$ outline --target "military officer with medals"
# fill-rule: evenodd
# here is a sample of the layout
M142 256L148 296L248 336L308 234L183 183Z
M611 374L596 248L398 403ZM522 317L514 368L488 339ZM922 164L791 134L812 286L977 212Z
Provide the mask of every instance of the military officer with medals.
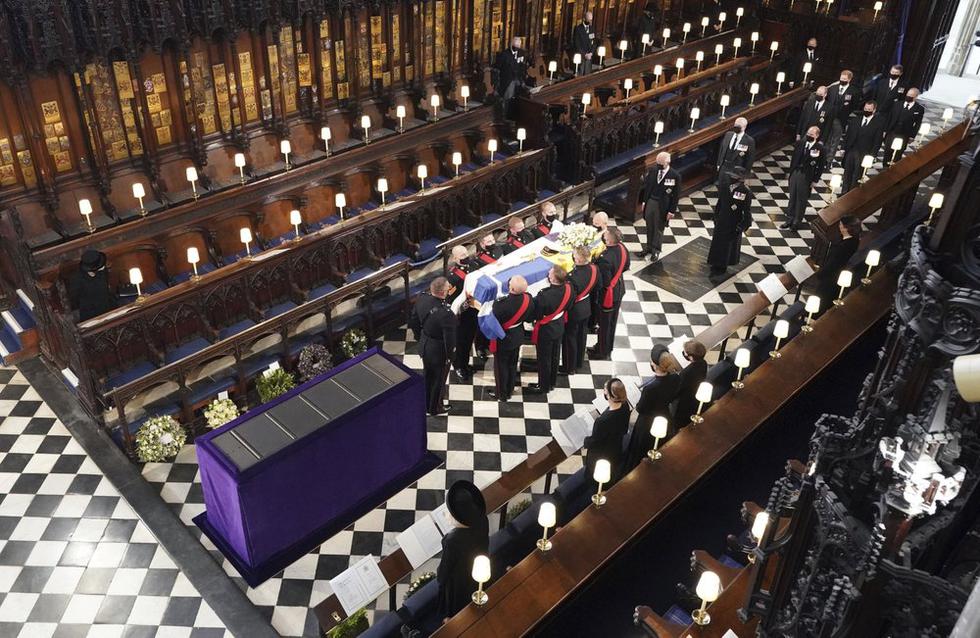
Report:
M574 300L568 311L563 340L562 368L561 373L569 375L577 373L584 363L589 322L593 307L593 301L601 279L598 267L591 262L591 252L588 247L580 246L574 249L573 254L574 266L568 277L575 294Z
M806 133L806 138L796 144L791 160L789 171L789 203L786 215L787 219L780 227L784 229L797 230L804 218L810 195L813 187L820 179L826 167L826 154L823 144L819 141L820 129L816 126L811 126Z
M740 258L740 247L742 235L751 225L751 209L753 194L743 182L749 171L741 167L737 167L732 170L725 188L719 190L719 196L714 215L714 229L707 259L710 269L710 277L716 278L724 275L729 267L738 263Z
M426 412L432 416L438 416L449 410L445 401L446 378L449 373L449 363L453 358L456 348L458 320L446 301L449 291L449 280L444 277L436 277L429 286L428 294L420 294L408 323L418 342L419 353L422 357L422 366L425 376L425 390Z
M583 76L592 72L592 58L595 47L595 32L592 23L593 15L591 11L586 11L581 22L573 30L573 53L580 53L582 61L580 67L580 72Z
M681 177L678 171L670 167L670 153L660 152L656 157L656 166L647 175L643 185L644 201L644 216L647 228L645 249L639 253L638 257L650 256L651 261L656 261L659 257L662 247L663 233L668 223L674 216L677 209L681 184Z
M750 171L753 164L756 146L753 138L747 134L748 120L742 116L735 120L733 129L725 133L721 141L716 166L718 173L717 183L719 190L724 190L728 184L727 180L735 168L740 167Z
M884 167L888 167L894 158L896 162L902 157L908 146L919 132L925 112L924 107L916 101L920 94L918 88L909 88L905 94L904 100L893 108L889 117L886 129L886 136L884 145L883 162ZM901 147L897 153L892 150L892 146L895 139L901 139Z
M539 292L535 298L535 321L531 340L536 346L538 373L538 383L528 386L528 394L548 394L557 384L561 346L565 328L566 313L575 299L575 294L572 286L567 280L567 272L560 266L555 265L550 270L548 276L549 286Z
M826 86L818 86L812 95L808 98L801 111L796 134L796 141L801 141L812 126L817 126L820 130L820 137L824 138L829 134L831 109L827 96L828 90Z

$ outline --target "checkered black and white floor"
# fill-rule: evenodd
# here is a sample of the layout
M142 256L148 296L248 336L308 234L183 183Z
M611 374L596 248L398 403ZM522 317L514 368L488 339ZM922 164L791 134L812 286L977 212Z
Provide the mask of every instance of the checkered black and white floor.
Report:
M550 441L550 426L590 402L610 375L648 375L648 353L653 344L699 333L738 306L767 274L782 272L787 261L808 251L809 231L792 232L779 229L787 202L789 148L755 161L755 176L747 182L756 195L752 225L742 246L756 261L695 301L686 300L635 277L629 277L612 360L590 362L585 373L559 378L559 387L546 397L517 393L511 403L497 403L486 394L493 386L492 367L477 372L471 384L461 384L451 376L449 417L429 418L429 449L446 459L442 465L256 589L250 588L190 520L205 508L193 445L186 445L173 463L146 464L141 474L282 636L317 636L318 628L310 608L330 594L328 581L363 555L383 556L395 548L395 535L442 502L446 486L463 477L485 485ZM0 415L8 408L11 414L0 423L0 490L7 494L0 504L0 636L154 635L149 627L143 634L126 625L160 625L155 636L221 635L220 622L95 467L14 370L0 371ZM680 215L671 221L664 240L664 256L698 237L710 237L715 190L711 187L681 199ZM422 369L415 342L404 328L388 333L382 347L415 369ZM639 252L646 227L641 223L620 225L631 253ZM832 198L825 183L811 196L810 216ZM559 480L582 466L577 454L558 467ZM523 374L524 385L537 381L532 363ZM632 274L648 266L649 262L633 258ZM92 625L92 634L61 627ZM400 604L408 582L396 588L396 602ZM387 596L374 605L379 611L390 607ZM538 494L545 488L541 480L530 489ZM417 573L435 569L432 562Z

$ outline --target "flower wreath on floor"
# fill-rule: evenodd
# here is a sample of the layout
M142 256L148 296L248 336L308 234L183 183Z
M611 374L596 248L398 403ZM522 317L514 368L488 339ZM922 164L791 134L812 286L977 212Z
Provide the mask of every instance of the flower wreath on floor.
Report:
M350 359L365 351L368 344L367 337L363 331L355 328L350 330L345 333L341 341L340 347L342 352L346 358Z
M303 348L299 356L297 367L301 381L305 382L333 368L332 355L326 347L320 344L312 344Z
M240 415L237 405L230 398L220 398L214 400L205 408L204 413L207 425L211 429L215 429L231 421Z
M160 462L175 456L180 450L186 440L186 433L180 424L171 416L155 416L147 420L141 427L136 436L136 450L139 460L144 463L153 462Z

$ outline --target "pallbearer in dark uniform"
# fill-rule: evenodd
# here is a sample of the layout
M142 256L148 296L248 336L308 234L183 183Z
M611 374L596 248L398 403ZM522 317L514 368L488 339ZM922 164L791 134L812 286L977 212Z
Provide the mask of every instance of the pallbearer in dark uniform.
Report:
M503 339L491 341L490 348L494 355L494 371L496 391L491 391L490 397L502 401L509 400L519 382L519 374L518 370L520 349L524 342L524 330L523 323L533 319L535 306L534 300L527 292L527 281L521 276L515 276L510 279L508 296L494 301L491 311L503 329L505 335Z
M795 145L789 169L789 202L786 214L787 220L780 227L784 229L796 230L803 221L811 192L813 187L820 179L826 167L826 154L823 145L819 140L820 130L817 126L812 126L806 133L806 137Z
M573 31L572 52L581 54L582 62L579 70L582 75L591 73L592 69L592 58L596 45L594 28L592 23L593 15L591 11L586 11L583 17L583 21L574 27Z
M569 280L575 292L575 301L569 310L563 341L562 374L575 374L584 364L589 321L593 306L593 300L602 278L597 265L591 263L591 252L588 247L580 246L573 250L574 267L569 276Z
M601 287L599 293L599 338L596 348L588 353L591 359L608 359L613 349L621 302L625 292L624 276L630 265L630 256L622 241L622 235L618 228L610 227L605 231L603 238L606 248L596 261L601 275Z
M883 142L885 131L885 123L884 118L876 113L876 105L874 101L869 101L864 104L863 114L854 116L848 125L842 145L845 152L842 194L846 193L859 183L863 172L862 163L864 156L871 156L876 158Z
M754 139L746 133L748 122L746 118L740 117L735 120L733 129L725 133L721 139L716 166L718 173L717 184L720 191L726 186L728 177L734 168L740 167L750 171L754 160L756 147Z
M801 111L796 134L796 141L801 141L811 126L817 126L820 130L820 138L825 139L830 132L831 108L827 96L827 86L818 86L813 95L808 98Z
M508 234L504 242L502 249L505 255L515 251L534 240L532 233L525 229L525 225L523 219L519 216L510 217L508 224Z
M94 250L85 250L82 255L79 265L79 269L72 275L69 281L69 295L72 305L79 311L79 323L105 313L117 307L118 303L116 297L112 292L109 285L105 254Z
M469 382L472 378L473 370L470 364L470 355L478 329L477 318L477 310L465 302L460 308L459 319L453 369L462 382ZM449 293L446 301L451 305L459 294L469 296L464 290L464 284L467 274L480 267L469 259L467 249L461 245L453 248L447 276L449 283Z
M480 267L494 263L503 255L503 249L497 244L493 235L488 233L479 242L475 259L479 263Z
M507 106L515 95L518 88L524 84L527 76L528 60L526 51L520 47L521 38L515 36L512 40L510 48L503 50L497 54L493 67L498 71L497 78L497 84L494 88L497 94L505 103L505 117L508 113Z
M894 106L889 117L884 147L883 162L885 168L889 166L894 155L896 161L900 160L911 141L918 133L924 116L925 110L923 106L916 101L919 96L919 88L910 88L906 93L903 101ZM902 139L901 147L897 154L891 149L894 139Z
M724 275L728 267L739 263L742 234L751 226L751 209L753 194L743 182L748 173L745 169L738 167L731 172L728 187L719 190L719 196L714 215L714 229L707 259L712 277Z
M681 184L681 174L670 166L670 153L660 152L656 157L656 166L648 172L643 185L644 216L646 224L646 246L637 256L642 258L648 254L653 262L658 259L662 248L663 233L668 223L674 216L677 209Z
M600 314L600 297L597 292L591 295L592 301L592 309L589 320L587 325L590 332L597 333L598 329ZM590 222L593 227L597 229L600 240L604 235L606 230L609 226L609 218L607 213L603 211L598 211L592 214Z
M445 388L450 362L453 358L457 337L458 320L446 302L450 282L444 277L437 277L430 285L429 293L420 295L416 303L409 321L409 325L418 340L418 349L422 358L426 388L427 406L428 415L436 416L445 413L448 407L444 404Z
M446 497L447 509L458 525L442 539L442 553L436 575L438 586L438 612L441 619L451 618L469 604L475 586L471 577L473 562L477 556L489 554L489 524L486 514L486 504L481 492L474 484L468 481L457 481L450 486Z
M548 280L551 285L539 292L535 298L534 328L532 334L532 341L536 346L538 373L538 382L527 387L530 394L546 394L556 387L557 381L562 340L564 335L566 313L575 300L575 294L572 286L567 280L567 273L562 267L556 265L551 268L548 275Z
M551 233L554 222L557 218L557 209L553 202L546 202L541 205L539 214L540 216L538 223L530 230L535 239L545 236Z

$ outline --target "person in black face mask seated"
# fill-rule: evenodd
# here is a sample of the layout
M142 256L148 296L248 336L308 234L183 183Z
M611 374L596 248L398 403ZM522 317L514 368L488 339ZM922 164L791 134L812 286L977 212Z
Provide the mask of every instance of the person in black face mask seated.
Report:
M70 278L68 287L70 300L79 313L79 323L105 313L117 307L118 303L117 299L110 289L105 254L94 250L86 250L82 255L78 270Z
M540 220L530 231L535 239L545 236L551 233L553 224L557 217L557 209L553 202L544 202L540 208Z
M919 88L909 88L902 103L893 108L888 120L884 150L883 164L887 168L893 160L898 161L903 155L909 143L918 133L924 116L925 108L916 101L919 96ZM895 139L902 139L901 148L897 153L891 149Z
M862 115L853 117L849 125L842 145L845 152L842 194L846 193L856 185L863 174L862 161L865 156L876 157L881 147L885 132L885 122L883 117L877 115L875 102L869 101L865 103Z
M819 142L820 130L817 126L811 126L807 131L806 137L796 144L791 160L789 172L789 202L786 214L788 220L782 224L780 228L785 229L796 230L803 220L813 186L819 181L826 167L826 156L823 144Z
M740 117L735 120L733 129L725 133L720 143L718 158L716 164L718 175L717 185L720 191L728 187L729 177L734 169L738 167L751 171L755 153L755 140L745 132L748 125L747 118Z

